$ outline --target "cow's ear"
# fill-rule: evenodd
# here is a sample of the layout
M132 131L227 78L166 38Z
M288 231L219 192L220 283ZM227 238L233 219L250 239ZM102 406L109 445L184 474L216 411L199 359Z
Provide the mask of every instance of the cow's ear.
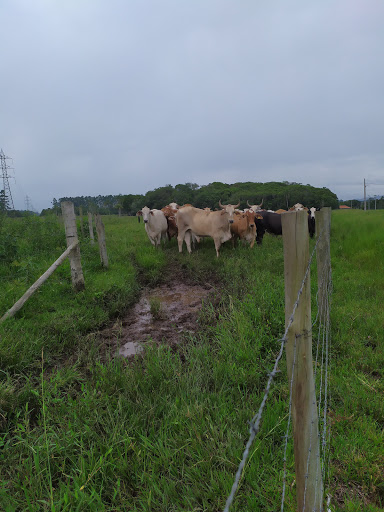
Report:
M142 210L138 211L136 215L142 216L142 211L140 211Z
M154 215L154 213L151 209L150 214L153 215Z
M263 219L262 215L258 214L257 215L256 213L255 218L259 219Z
M223 214L227 213L226 210L222 210L221 215L225 215Z

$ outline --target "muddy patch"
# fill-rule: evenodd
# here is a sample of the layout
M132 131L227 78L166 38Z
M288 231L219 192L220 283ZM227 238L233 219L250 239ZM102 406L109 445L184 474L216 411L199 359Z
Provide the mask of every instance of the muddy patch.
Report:
M143 352L147 342L164 343L173 346L177 345L185 335L194 333L198 328L198 315L204 299L214 292L214 288L208 284L204 286L177 282L171 282L152 289L144 290L138 303L129 311L125 317L118 320L113 327L103 331L102 335L104 339L108 339L109 343L117 348L117 353L121 356L130 358Z

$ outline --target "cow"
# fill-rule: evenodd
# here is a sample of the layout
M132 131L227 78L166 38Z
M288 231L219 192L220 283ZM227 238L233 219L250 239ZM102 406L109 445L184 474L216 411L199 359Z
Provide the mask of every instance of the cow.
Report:
M255 216L256 229L257 231L256 241L258 245L262 244L263 237L266 232L276 235L282 235L281 215L276 213L268 212L263 210L258 212Z
M150 241L157 248L160 244L162 239L167 239L167 228L168 226L166 218L164 214L161 210L151 209L145 206L137 214L142 215L145 226L146 231Z
M170 202L168 206L174 210L178 210L180 208L178 204L174 202L171 203Z
M265 232L276 235L282 235L282 229L281 214L268 212L263 210L258 212L255 218L257 234L256 239L257 244L261 246ZM311 217L311 213L308 209L308 229L310 237L313 238L315 231L315 219Z
M300 211L305 209L306 210L308 209L306 208L300 203L296 203L293 207L289 208L289 211Z
M215 246L217 257L219 257L220 245L231 238L230 226L233 222L235 208L239 206L240 203L236 205L222 205L220 200L219 205L222 210L209 212L191 206L181 208L177 214L176 219L178 230L178 242L179 252L182 252L183 241L185 240L188 252L191 253L191 234L200 237L209 236L213 238Z
M261 207L263 203L263 199L262 198L262 202L258 205L259 204L251 205L249 203L247 199L247 204L252 211L256 213L257 211L261 210Z
M320 208L318 208L312 207L308 209L308 218L309 234L312 239L315 233L315 213L316 211L320 211Z
M287 212L287 210L281 209L277 209L275 213L279 214Z
M234 213L234 222L230 226L230 230L232 234L232 242L234 247L237 243L238 239L246 241L250 243L250 247L253 248L255 242L256 234L255 216L254 212L250 210L243 212L237 210Z
M169 239L174 238L172 237L177 237L178 231L176 223L176 215L178 211L178 209L173 208L172 205L176 203L170 203L170 204L162 208L161 210L164 214L167 220L167 224L168 226L167 231Z

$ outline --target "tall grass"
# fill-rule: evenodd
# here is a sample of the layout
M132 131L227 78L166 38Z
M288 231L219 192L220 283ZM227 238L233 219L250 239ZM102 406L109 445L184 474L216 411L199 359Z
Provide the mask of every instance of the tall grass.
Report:
M258 408L284 326L284 296L282 239L266 236L262 247L233 249L227 245L217 260L212 242L207 239L193 255L178 254L174 240L160 251L153 249L136 219L107 217L105 221L110 269L102 270L97 249L88 245L86 238L81 244L86 290L76 295L71 290L68 267L62 267L17 316L0 326L0 348L1 466L0 510L118 511L214 511L223 509L248 435L248 422ZM381 257L383 246L374 223L383 225L383 217L356 212L335 212L332 219L332 255L334 290L332 315L333 339L331 420L332 424L331 492L336 509L380 511L383 504L383 397L382 370L383 366L382 315L376 301L384 299L381 276L375 293L360 290L370 279L371 270L357 268L357 256L349 254L354 243L355 229L351 213L362 226L373 224L364 248L356 243L354 252L375 251L372 261ZM191 281L210 282L216 291L211 301L206 301L199 317L200 331L194 336L187 334L178 351L149 343L144 355L133 364L110 355L97 331L137 300L140 288L166 280L176 264ZM276 511L280 507L283 443L287 420L288 385L284 363L263 413L262 429L252 449L233 507L233 511ZM6 232L17 240L10 267L0 269L6 291L18 286L16 296L57 257L52 248L31 255L17 224L8 224ZM293 455L290 444L288 451L288 492L285 510L295 510ZM36 270L20 284L17 280L18 267L29 257ZM51 224L57 235L57 256L65 247L61 225ZM2 311L11 306L14 296L0 297ZM44 367L40 355L44 349Z

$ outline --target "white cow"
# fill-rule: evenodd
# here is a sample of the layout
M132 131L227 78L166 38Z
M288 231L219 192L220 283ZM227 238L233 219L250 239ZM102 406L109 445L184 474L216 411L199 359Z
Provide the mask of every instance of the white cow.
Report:
M251 206L247 200L247 204L252 211L256 213L257 211L261 210L261 207L263 203L263 199L262 202L258 205L259 204L252 205Z
M164 214L161 210L151 209L145 206L142 210L137 213L143 216L146 231L150 241L157 248L160 244L162 239L168 239L167 230L168 227L167 220Z
M178 229L178 240L179 252L182 252L183 241L185 240L188 252L191 253L191 235L198 237L210 236L214 240L217 257L219 256L220 245L231 238L230 224L233 223L234 211L240 205L222 205L220 201L219 204L222 210L209 212L190 206L181 208L178 212L176 218Z
M305 209L307 209L300 203L296 203L296 204L288 210L293 211L301 211Z

